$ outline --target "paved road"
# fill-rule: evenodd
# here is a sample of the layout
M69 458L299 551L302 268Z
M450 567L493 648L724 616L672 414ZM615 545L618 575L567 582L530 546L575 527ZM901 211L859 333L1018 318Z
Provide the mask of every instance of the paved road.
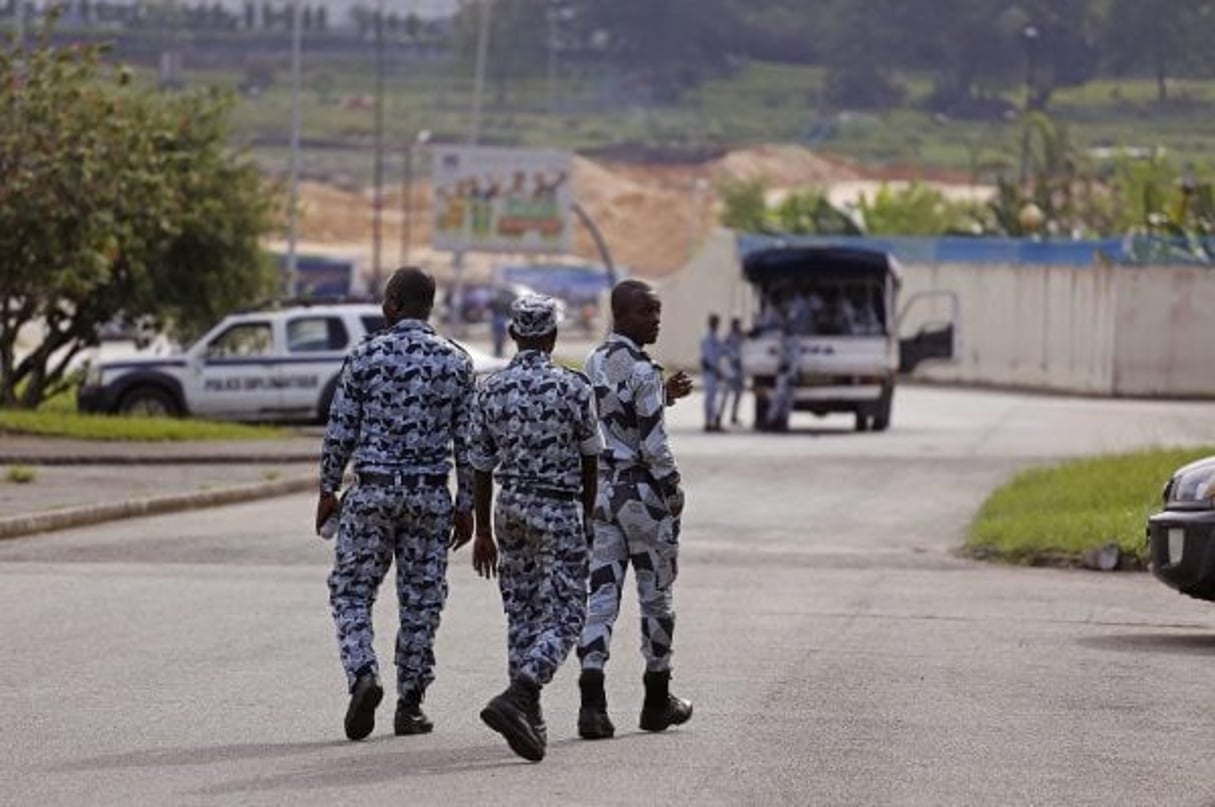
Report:
M1215 419L1206 404L1089 400L913 388L900 391L892 432L854 435L846 418L796 421L791 436L699 433L696 400L676 408L672 423L691 492L678 597L676 689L697 701L694 721L663 735L643 735L634 728L641 695L635 605L627 602L609 674L609 699L622 735L610 742L583 743L574 734L576 668L568 665L545 695L552 747L539 767L518 761L477 719L478 708L504 684L503 620L494 587L474 577L463 554L453 562L450 599L439 641L439 678L427 702L437 732L422 738L393 738L387 708L371 741L355 744L340 739L345 698L324 597L329 548L308 533L311 498L299 496L10 541L0 546L0 722L0 801L16 804L631 804L1215 805L1214 607L1182 598L1145 575L1006 568L964 561L951 554L983 495L1026 463L1144 445L1215 442ZM393 613L387 598L376 608L382 652L389 650Z

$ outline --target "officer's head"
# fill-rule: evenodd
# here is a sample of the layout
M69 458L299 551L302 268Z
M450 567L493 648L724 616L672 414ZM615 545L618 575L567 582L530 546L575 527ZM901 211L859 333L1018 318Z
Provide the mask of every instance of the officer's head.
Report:
M661 316L661 302L652 288L643 282L631 279L622 281L613 288L611 296L611 306L614 323L613 327L614 331L628 337L640 345L652 344L657 340Z
M707 323L710 331L716 332L719 329L720 319L719 315L715 313L711 313L708 317Z
M515 299L511 306L511 320L509 331L519 350L540 350L551 353L556 341L558 321L558 304L553 298L539 294L528 294Z
M391 275L385 287L382 308L387 324L391 326L403 319L419 319L424 321L428 319L433 308L436 287L434 279L429 273L419 267L407 266L398 269Z

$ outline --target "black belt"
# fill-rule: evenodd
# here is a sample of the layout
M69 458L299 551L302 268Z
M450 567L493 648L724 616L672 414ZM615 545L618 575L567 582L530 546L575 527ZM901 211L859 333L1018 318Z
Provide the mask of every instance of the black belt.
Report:
M579 492L546 488L510 486L505 488L511 492L522 495L534 495L555 500L564 501L576 501L580 499L581 495Z
M375 486L413 487L424 484L435 486L447 485L448 479L446 474L395 473L363 472L356 472L356 476L360 484Z
M622 481L645 482L653 481L653 476L647 468L635 465L629 466L619 466L607 465L604 470L612 477Z

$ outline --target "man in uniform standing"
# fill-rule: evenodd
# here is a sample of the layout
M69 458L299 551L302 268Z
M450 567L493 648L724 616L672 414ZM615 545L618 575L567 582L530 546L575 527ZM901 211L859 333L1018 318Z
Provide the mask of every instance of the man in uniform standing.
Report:
M427 686L433 681L433 641L447 593L447 553L470 540L472 529L472 468L468 461L468 442L474 385L471 359L459 346L436 334L427 321L434 305L435 280L420 268L406 267L394 272L385 289L383 307L387 328L355 346L346 360L332 405L322 450L320 495L315 516L318 528L340 508L337 494L348 462L353 459L356 481L341 501L334 567L328 581L341 658L351 694L344 727L349 740L364 739L374 728L375 710L383 695L373 640L372 608L379 586L395 558L400 621L395 654L398 702L393 728L397 735L426 733L434 726L420 708ZM447 482L453 458L458 481L454 509Z
M594 389L605 447L600 459L599 495L594 513L588 613L577 653L581 661L579 735L589 740L614 736L614 727L607 712L603 675L629 564L635 571L640 606L645 695L639 726L645 731L661 731L690 719L693 704L669 693L674 625L673 586L677 572L679 520L685 502L681 482L664 423L664 407L690 391L690 381L681 373L664 383L661 369L641 348L657 341L662 304L649 285L630 279L616 285L611 296L614 332L589 356L585 367Z
M711 432L721 430L719 404L719 385L722 378L722 361L725 348L717 333L720 323L719 314L713 313L708 316L706 333L702 337L699 345L701 374L704 386L704 431Z
M480 715L487 725L504 736L515 753L534 762L544 758L547 736L540 706L540 689L548 684L577 641L585 619L587 570L587 524L596 499L597 457L602 448L592 389L584 375L554 364L550 356L557 338L557 303L550 297L530 294L513 302L510 334L519 349L509 366L490 377L477 395L471 457L475 472L476 535L473 546L473 568L487 579L497 574L507 621L509 688L489 702ZM491 523L491 505L495 470L500 489Z
M730 329L723 342L726 370L725 387L717 417L719 425L729 404L730 411L730 424L735 426L740 424L738 411L745 384L745 379L742 363L742 350L744 339L740 318L732 317Z

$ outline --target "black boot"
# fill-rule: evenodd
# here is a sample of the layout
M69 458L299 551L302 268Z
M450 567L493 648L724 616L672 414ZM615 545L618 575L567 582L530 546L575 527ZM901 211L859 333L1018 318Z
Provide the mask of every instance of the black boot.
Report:
M646 672L644 676L645 696L639 726L643 730L655 732L664 730L670 726L683 724L692 717L693 706L691 702L675 696L669 693L670 670Z
M513 681L508 689L492 699L480 713L483 722L506 739L512 751L527 760L538 762L544 758L546 746L546 732L536 732L535 721L543 725L539 706L540 686L534 682L521 678Z
M599 670L583 670L579 680L581 695L581 705L578 721L578 735L585 739L602 739L614 737L614 726L608 716L603 671Z
M351 690L351 695L344 723L346 736L351 740L362 740L374 730L375 720L375 710L382 698L383 691L376 675L370 672L364 672L358 676Z
M432 732L433 723L422 710L420 705L423 699L422 695L415 691L410 691L405 696L398 699L394 721L394 732L396 736L414 735Z

